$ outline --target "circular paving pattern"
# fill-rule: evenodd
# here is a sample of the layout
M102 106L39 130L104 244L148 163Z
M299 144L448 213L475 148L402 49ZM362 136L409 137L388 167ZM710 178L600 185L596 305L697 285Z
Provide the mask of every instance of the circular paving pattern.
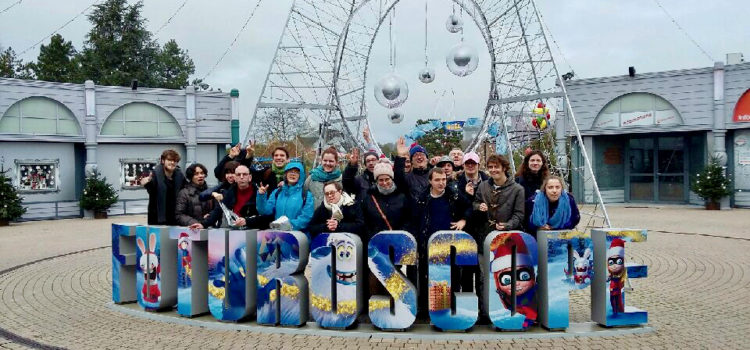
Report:
M230 330L165 322L124 312L111 304L111 271L110 249L96 249L45 260L0 273L0 347L16 347L22 344L33 347L50 346L97 349L112 348L250 348L307 348L344 349L393 347L398 348L512 348L548 347L591 348L703 348L744 349L750 344L750 241L743 239L651 232L648 242L629 245L627 259L648 264L649 276L646 280L632 280L635 291L628 296L628 304L646 309L649 313L649 326L655 330L649 333L598 337L582 337L482 340L468 332L461 340L398 339L379 336L344 338L309 334L272 334L250 330ZM573 291L571 298L571 322L581 323L589 321L589 290Z

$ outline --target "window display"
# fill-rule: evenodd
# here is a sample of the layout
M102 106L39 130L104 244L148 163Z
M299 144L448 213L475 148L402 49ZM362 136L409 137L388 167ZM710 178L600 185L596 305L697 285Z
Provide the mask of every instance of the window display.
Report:
M143 177L148 177L151 172L157 164L156 160L134 159L121 159L121 183L123 188L129 188L134 189L141 188L140 181Z
M55 191L59 190L58 166L59 160L16 160L17 178L17 184L19 191L32 192Z

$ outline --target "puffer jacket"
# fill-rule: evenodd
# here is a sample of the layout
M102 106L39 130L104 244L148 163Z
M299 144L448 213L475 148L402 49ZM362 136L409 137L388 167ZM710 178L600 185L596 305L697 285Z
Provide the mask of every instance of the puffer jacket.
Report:
M411 172L405 173L405 164L406 158L402 157L396 157L394 163L394 181L399 188L404 189L406 193L408 193L411 199L416 201L424 191L430 187L428 176L429 171L431 167L430 165L424 169L412 168Z
M181 226L188 226L197 223L202 223L204 220L204 215L210 212L210 202L206 201L199 201L199 195L200 191L205 189L205 184L200 188L192 183L188 183L177 195L175 212L177 224Z
M524 193L523 187L515 182L514 178L508 178L505 183L501 185L496 189L494 179L491 178L487 181L483 181L479 186L476 192L473 206L475 212L483 213L479 209L480 203L484 203L489 207L486 213L486 222L479 232L480 237L476 237L482 241L487 234L495 230L495 224L498 222L506 223L506 230L518 230L522 229L525 208Z
M304 191L305 171L301 163L294 162L286 165L285 172L293 168L300 170L300 179L296 184L290 185L286 183L282 187L275 189L270 195L257 193L256 198L256 204L258 212L262 215L273 215L275 220L285 215L290 220L293 230L305 231L315 211L313 195L308 191Z

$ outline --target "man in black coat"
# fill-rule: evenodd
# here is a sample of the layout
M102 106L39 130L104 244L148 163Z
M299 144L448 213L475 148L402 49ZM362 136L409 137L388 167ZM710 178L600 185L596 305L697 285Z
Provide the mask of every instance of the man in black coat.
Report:
M283 170L289 160L289 152L285 147L279 146L274 149L272 153L272 163L270 167L266 167L259 170L251 170L253 181L256 185L261 183L268 186L269 193L276 189L278 184L283 181ZM225 164L230 161L236 161L250 169L253 169L254 153L254 147L255 143L251 142L245 149L241 148L239 143L231 148L228 154L221 159L214 170L214 174L219 181L224 181L222 174Z
M348 193L353 194L358 198L360 198L365 195L370 188L374 186L376 181L373 172L375 166L378 161L378 156L376 152L371 149L364 153L365 169L361 174L357 175L359 168L359 149L355 147L349 156L349 162L344 171L342 180L344 191Z
M223 197L221 201L227 209L235 213L239 218L233 227L240 227L266 229L273 218L270 216L265 216L259 215L256 206L256 195L257 189L252 181L252 175L249 169L245 165L240 165L234 170L235 182L223 193ZM211 226L218 227L222 226L223 213L221 207L217 205L206 220L202 224L203 228Z
M430 185L428 178L429 167L427 150L423 147L417 144L412 145L410 148L406 146L404 137L400 137L397 143L397 151L398 155L395 160L394 172L396 185L404 190L409 195L412 200L416 200ZM405 169L405 164L407 155L412 163L412 170L406 174Z
M148 214L148 219L147 221L149 225L177 225L175 210L176 205L177 195L186 182L185 177L178 165L181 156L174 150L168 149L161 154L160 160L160 164L156 166L149 176L141 179L141 184L147 191L149 195Z

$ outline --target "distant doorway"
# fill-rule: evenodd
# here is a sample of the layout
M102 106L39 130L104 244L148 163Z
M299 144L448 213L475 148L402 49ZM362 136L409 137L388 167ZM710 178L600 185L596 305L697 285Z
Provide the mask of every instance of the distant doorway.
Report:
M688 199L688 175L686 139L682 136L668 136L664 137L645 137L631 138L628 143L627 151L626 178L626 202L663 202L686 203Z

